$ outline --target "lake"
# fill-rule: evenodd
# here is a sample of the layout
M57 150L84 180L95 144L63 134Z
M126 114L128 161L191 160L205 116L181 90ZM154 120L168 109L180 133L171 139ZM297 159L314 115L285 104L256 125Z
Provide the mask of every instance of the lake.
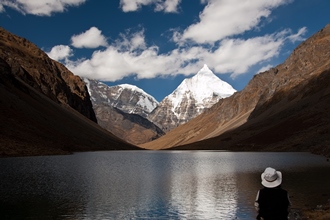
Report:
M330 164L324 157L306 153L274 153L207 151L115 151L111 152L98 152L76 153L72 155L17 158L0 158L0 213L1 219L255 219L256 213L253 206L257 191L261 188L260 176L266 167L270 166L283 172L283 188L288 190L293 208L312 207L326 202L330 197Z

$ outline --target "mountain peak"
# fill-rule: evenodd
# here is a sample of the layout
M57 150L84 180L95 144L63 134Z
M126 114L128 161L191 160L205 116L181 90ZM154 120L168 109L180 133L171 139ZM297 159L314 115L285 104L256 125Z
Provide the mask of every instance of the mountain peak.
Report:
M86 82L91 98L93 105L102 104L107 104L117 108L126 113L133 114L137 114L145 117L154 109L159 105L158 101L153 97L138 87L134 85L128 84L122 84L114 86L109 86L103 83L96 80L91 80L84 77L84 81Z
M201 70L195 75L193 77L184 79L178 87L160 103L156 110L147 117L166 132L181 124L185 123L198 115L206 109L211 107L221 99L231 96L236 90L229 84L223 81L219 78L210 70L206 64L205 64Z
M200 70L209 71L210 71L209 66L208 68L207 64L204 64L202 69Z
M232 88L233 87L229 84L225 82L218 77L210 70L206 64L204 64L203 68L199 70L197 74L193 77L188 79L185 79L183 83L179 87L180 89L184 89L186 91L184 92L189 91L191 92L198 103L204 103L204 99L207 98L211 97L214 95L219 96L219 100L221 98L225 98L231 96L236 90Z
M125 89L139 92L140 93L146 93L145 91L138 87L134 85L130 84L117 84L119 85L115 85L122 88L123 89Z
M214 74L205 63L203 67L203 68L198 71L196 75L214 75Z

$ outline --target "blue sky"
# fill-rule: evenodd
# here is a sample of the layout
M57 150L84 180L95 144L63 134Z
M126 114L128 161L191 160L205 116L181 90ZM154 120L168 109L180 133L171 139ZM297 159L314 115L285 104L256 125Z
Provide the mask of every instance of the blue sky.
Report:
M105 1L89 0L0 0L0 26L13 33L29 40L47 53L51 57L67 66L74 74L103 81L110 85L126 83L136 85L160 101L177 87L184 78L193 76L206 64L220 78L229 83L237 90L242 90L253 76L259 72L266 70L283 62L296 46L330 22L330 1L326 0L166 0L109 0Z

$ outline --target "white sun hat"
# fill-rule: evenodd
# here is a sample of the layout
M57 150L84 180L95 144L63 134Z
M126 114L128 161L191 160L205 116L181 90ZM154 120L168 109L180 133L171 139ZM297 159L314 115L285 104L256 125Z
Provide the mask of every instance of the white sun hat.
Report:
M265 170L261 175L262 182L261 182L263 186L267 187L268 188L273 188L279 186L282 182L282 173L279 171L277 171L273 168L269 167L265 169Z

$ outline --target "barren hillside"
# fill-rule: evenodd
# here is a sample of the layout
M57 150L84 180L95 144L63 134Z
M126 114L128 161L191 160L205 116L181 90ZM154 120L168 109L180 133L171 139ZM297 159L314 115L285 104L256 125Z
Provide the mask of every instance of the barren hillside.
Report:
M64 154L76 151L110 150L139 149L123 141L103 129L95 123L96 120L85 84L79 77L74 75L62 65L48 58L48 56L33 44L26 40L12 34L0 28L0 156L22 156L35 155Z
M284 63L265 72L257 74L242 91L236 93L232 96L219 102L208 111L184 125L175 129L159 139L141 146L150 149L162 149L176 147L173 149L215 149L238 150L286 150L291 151L300 150L304 151L308 150L325 154L329 154L330 138L330 119L329 115L330 101L330 25L327 26L297 47Z

